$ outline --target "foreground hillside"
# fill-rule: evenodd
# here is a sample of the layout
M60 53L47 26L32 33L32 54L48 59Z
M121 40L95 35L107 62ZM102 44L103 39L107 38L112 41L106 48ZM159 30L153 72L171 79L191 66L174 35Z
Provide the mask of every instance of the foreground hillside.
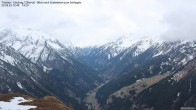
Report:
M62 101L59 100L55 97L50 96L46 96L42 98L36 98L31 96L18 94L13 94L14 93L10 94L0 94L0 108L3 109L8 109L8 108L12 110L13 109L17 109L18 106L20 109L24 109L22 108L25 107L29 106L29 109L32 110L73 110L73 109L64 105ZM3 101L5 103L8 105L10 106L1 105ZM15 102L11 102L14 100L12 99L19 99L19 100L15 100ZM15 105L17 101L19 102L17 107L17 105ZM8 107L6 108L3 107Z

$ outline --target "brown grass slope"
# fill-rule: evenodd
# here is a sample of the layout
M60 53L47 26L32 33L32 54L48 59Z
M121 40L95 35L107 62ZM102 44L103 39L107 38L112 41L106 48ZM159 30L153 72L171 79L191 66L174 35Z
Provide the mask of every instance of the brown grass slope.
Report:
M0 94L0 101L5 101L9 102L12 98L13 100L13 97L22 97L28 100L33 100L30 102L24 102L19 104L22 105L32 105L37 106L37 108L33 108L29 110L74 110L71 107L65 106L63 102L59 100L55 97L51 96L46 96L42 98L36 98L26 95L24 95L13 93L9 94Z

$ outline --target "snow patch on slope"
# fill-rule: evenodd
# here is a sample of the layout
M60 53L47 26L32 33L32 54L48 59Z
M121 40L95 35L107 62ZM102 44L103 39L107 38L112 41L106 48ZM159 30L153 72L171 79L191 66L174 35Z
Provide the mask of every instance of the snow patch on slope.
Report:
M25 102L29 102L32 100L27 100L22 97L14 97L14 98L9 101L11 102L8 102L0 101L0 110L28 110L32 108L37 108L37 106L27 105L19 105L20 103Z
M20 82L17 82L17 86L21 89L23 89L23 88Z
M161 38L158 37L153 37L149 38L144 38L144 39L137 42L132 46L136 47L136 49L134 53L133 52L133 56L137 56L144 52L151 47L153 47L161 44L163 41L159 39Z

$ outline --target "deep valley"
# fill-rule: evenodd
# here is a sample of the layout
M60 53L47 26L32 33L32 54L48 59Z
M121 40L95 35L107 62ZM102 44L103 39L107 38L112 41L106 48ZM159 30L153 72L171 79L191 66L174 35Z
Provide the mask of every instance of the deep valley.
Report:
M37 98L41 98L47 96L51 96L56 97L55 101L61 100L60 104L70 105L67 109L82 110L180 110L181 107L196 107L196 40L184 40L168 41L162 40L158 37L146 37L140 40L133 40L126 36L121 37L116 40L100 45L85 47L75 47L74 45L66 44L58 40L51 36L36 30L25 28L6 28L0 31L0 93L3 94L17 93Z

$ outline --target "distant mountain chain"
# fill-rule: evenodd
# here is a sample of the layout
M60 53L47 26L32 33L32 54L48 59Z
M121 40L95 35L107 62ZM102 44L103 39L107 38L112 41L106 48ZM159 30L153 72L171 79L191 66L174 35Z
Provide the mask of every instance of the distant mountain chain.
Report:
M47 95L55 96L61 100L66 104L71 104L76 110L79 109L85 110L87 109L106 110L177 110L181 107L196 107L196 41L192 40L166 41L162 40L157 37L147 37L140 40L133 40L126 36L121 37L114 41L98 46L84 47L86 48L75 47L71 44L65 44L50 36L39 31L28 28L6 28L1 30L0 31L0 93L18 93L30 95L36 97L43 97Z

